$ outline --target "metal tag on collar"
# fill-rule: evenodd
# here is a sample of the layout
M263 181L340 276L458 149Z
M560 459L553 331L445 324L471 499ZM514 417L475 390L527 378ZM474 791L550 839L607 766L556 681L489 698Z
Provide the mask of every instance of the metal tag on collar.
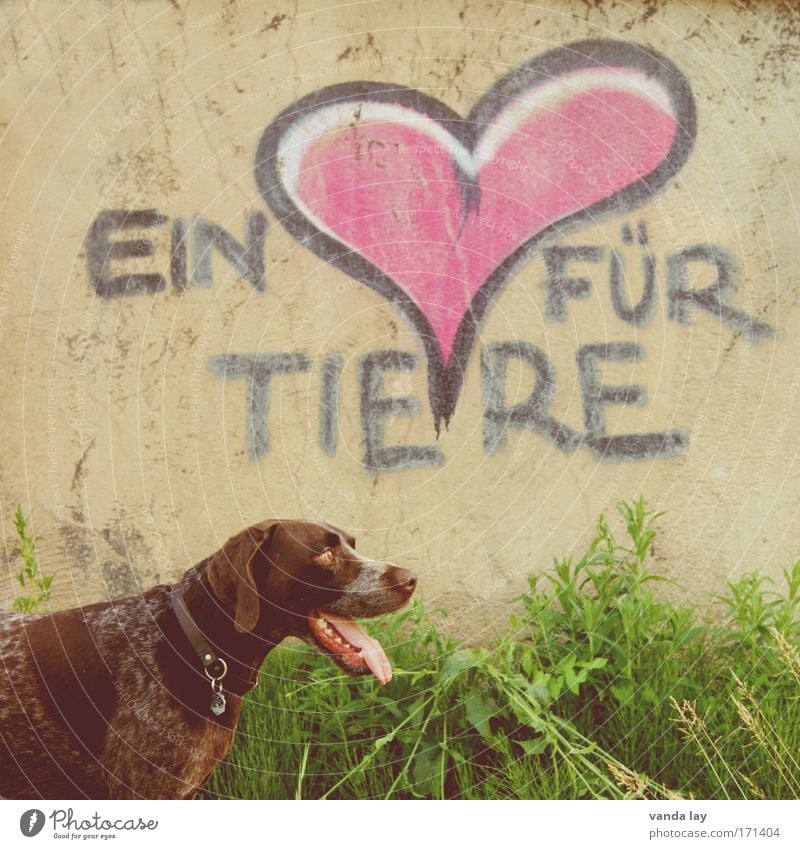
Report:
M224 693L221 691L212 691L212 695L210 705L211 712L217 716L221 715L225 712L226 706L226 701Z
M219 675L215 676L210 673L208 666L204 667L205 674L211 680L211 689L212 693L210 705L210 710L214 715L219 716L225 712L226 706L226 702L225 695L222 688L222 680L228 672L226 661L217 657L216 662L222 665L222 669Z

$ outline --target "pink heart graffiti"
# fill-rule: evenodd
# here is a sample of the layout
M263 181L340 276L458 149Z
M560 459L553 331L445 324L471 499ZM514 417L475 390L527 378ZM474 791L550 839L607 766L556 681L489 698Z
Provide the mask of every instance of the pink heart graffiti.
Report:
M591 41L558 48L509 73L479 100L466 119L416 89L356 82L326 88L296 103L268 126L259 148L255 174L263 196L288 230L314 252L399 305L421 334L429 363L429 388L435 420L449 419L459 394L462 374L482 316L508 277L532 255L544 236L610 212L633 209L645 201L677 172L690 152L695 134L694 102L686 79L668 59L643 47L614 41Z

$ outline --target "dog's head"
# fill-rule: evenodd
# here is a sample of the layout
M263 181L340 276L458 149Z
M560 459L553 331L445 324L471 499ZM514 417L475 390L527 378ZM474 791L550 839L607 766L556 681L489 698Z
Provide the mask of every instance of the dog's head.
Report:
M353 619L371 617L396 610L408 601L416 588L416 578L411 572L391 564L364 558L355 551L355 538L332 526L302 521L268 521L249 527L230 539L212 559L208 569L208 580L215 594L232 618L236 631L265 635L298 636L332 658L341 668L352 674L373 673L383 684L391 680L391 667L379 643L364 632Z

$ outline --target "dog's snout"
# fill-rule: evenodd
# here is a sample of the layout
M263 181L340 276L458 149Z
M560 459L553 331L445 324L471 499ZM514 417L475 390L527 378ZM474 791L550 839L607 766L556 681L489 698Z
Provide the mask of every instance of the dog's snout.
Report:
M417 587L417 577L410 571L401 567L393 566L390 571L389 578L391 585L406 591L410 596Z

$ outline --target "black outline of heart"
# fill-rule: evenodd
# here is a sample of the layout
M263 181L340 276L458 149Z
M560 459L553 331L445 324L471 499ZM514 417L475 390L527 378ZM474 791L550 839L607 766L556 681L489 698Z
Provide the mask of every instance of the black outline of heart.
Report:
M658 52L638 44L612 40L591 40L565 45L546 52L506 74L476 102L466 119L438 100L410 87L368 82L349 82L326 87L298 100L268 124L257 148L254 177L261 193L275 216L293 237L323 259L369 287L400 308L421 337L427 358L429 394L437 435L442 418L447 426L459 399L465 369L480 324L490 305L514 270L533 255L542 240L556 230L560 233L602 215L637 206L649 199L681 169L692 149L697 132L695 104L688 80L670 60ZM581 69L619 67L638 69L660 82L669 95L677 126L675 138L666 156L652 172L605 198L552 223L521 245L494 270L479 287L459 324L448 366L443 364L438 339L414 300L386 274L347 245L317 230L285 192L278 169L277 153L281 137L297 121L315 109L335 102L362 101L389 103L413 109L439 123L471 152L484 131L510 99L564 74Z

